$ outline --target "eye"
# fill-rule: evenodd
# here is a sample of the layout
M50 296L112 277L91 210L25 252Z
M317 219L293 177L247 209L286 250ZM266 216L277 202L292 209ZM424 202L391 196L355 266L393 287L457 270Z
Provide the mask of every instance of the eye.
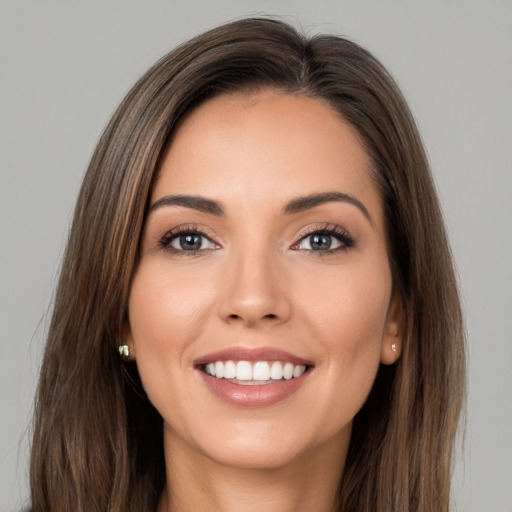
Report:
M334 249L341 246L341 242L333 237L332 235L321 233L309 235L301 241L297 248L311 250L319 250L324 251Z
M205 249L211 249L216 246L206 237L200 234L196 233L190 233L177 236L173 238L169 245L175 249L187 251L193 251Z
M199 231L192 230L188 229L179 229L168 232L162 239L160 242L160 246L174 253L194 253L198 251L209 250L213 250L219 248L219 246L204 234Z
M346 231L339 226L335 226L333 227L328 227L313 231L301 238L292 248L294 250L305 250L317 252L329 252L329 253L348 249L354 245L354 240Z

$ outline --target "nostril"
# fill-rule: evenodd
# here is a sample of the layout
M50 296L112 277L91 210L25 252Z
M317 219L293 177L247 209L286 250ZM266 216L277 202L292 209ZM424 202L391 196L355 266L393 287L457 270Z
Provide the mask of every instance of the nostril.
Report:
M262 317L262 319L274 320L278 318L279 317L275 314L267 314ZM242 320L243 318L243 316L236 314L230 314L228 318L231 320Z

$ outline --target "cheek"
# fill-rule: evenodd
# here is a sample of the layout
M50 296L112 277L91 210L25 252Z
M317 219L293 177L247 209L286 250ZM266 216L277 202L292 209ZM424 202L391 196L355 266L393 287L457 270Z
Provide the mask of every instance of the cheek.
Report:
M130 329L134 352L142 381L147 392L151 397L151 390L165 390L172 382L172 376L177 374L178 369L188 370L187 349L198 336L204 324L208 309L207 304L211 303L209 287L203 286L199 293L197 280L191 279L188 272L169 272L165 265L151 264L146 265L142 262L133 280L129 300Z
M187 399L183 400L184 380L194 371L191 365L190 348L198 337L207 320L213 287L198 279L198 275L204 277L204 273L187 270L170 272L165 260L161 261L148 259L142 260L133 279L129 300L129 312L131 341L133 345L135 358L142 384L150 401L159 412L167 424L186 425L190 412L186 405L194 401L194 386L185 387Z
M382 265L359 272L353 267L347 273L336 267L330 274L302 281L301 289L296 290L296 297L308 297L300 303L300 314L307 324L304 330L312 332L319 351L322 355L318 374L322 376L326 392L319 400L326 410L330 408L333 412L331 416L333 425L350 421L363 405L373 384L380 362L381 348L385 330L387 313L391 292L391 276L388 268Z
M380 344L384 332L387 312L391 294L392 282L389 267L378 260L375 265L348 266L344 268L334 267L315 274L311 272L295 276L295 282L300 283L295 289L293 294L300 309L300 314L307 319L318 333L319 338L332 345L331 349L345 349L357 352L365 349L367 345Z
M129 303L130 321L135 343L143 345L147 343L162 345L168 350L173 343L187 342L182 337L188 333L189 337L193 338L194 330L199 324L197 320L203 315L208 299L208 287L204 286L200 293L197 287L197 282L186 272L171 272L163 265L146 265L142 262L134 278L131 289ZM145 348L141 346L139 350Z

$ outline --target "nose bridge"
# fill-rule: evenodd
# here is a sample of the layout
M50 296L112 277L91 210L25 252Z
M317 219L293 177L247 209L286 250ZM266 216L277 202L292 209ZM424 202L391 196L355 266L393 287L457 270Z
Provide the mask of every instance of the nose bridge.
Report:
M248 326L260 323L279 322L286 320L290 314L290 304L283 285L283 276L279 266L279 255L266 244L247 241L232 250L226 265L226 270L223 280L223 297L221 302L220 313L224 320L231 322L235 321Z

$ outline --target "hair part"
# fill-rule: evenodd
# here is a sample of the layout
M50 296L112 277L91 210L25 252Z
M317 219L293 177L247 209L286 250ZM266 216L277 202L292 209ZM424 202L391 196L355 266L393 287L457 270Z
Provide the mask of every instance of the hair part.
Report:
M181 120L198 105L219 94L251 93L264 88L303 94L328 104L355 128L373 164L372 171L384 203L389 257L394 285L402 297L406 320L402 358L394 367L381 366L368 400L354 420L353 435L339 492L339 507L345 512L403 511L448 512L453 446L464 395L464 333L454 270L436 192L418 131L405 101L391 76L371 54L345 38L319 35L307 39L290 26L273 18L244 19L216 28L184 44L156 63L129 92L107 127L95 151L80 192L58 284L36 400L30 475L33 512L154 511L165 482L162 419L146 397L134 363L123 364L116 353L125 327L130 283L138 261L138 245L160 160Z

